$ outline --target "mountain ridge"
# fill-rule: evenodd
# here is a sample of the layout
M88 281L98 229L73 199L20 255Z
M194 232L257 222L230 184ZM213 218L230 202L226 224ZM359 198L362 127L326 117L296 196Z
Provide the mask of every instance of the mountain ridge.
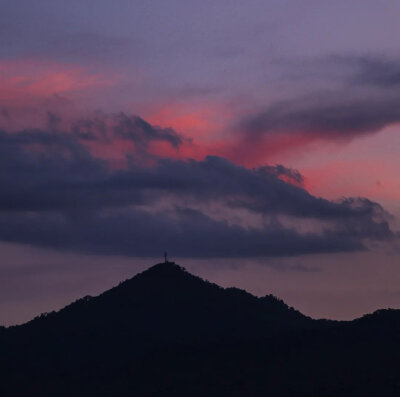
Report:
M242 289L235 287L222 287L190 273L183 267L173 262L163 262L152 266L145 270L121 282L117 285L95 296L87 295L74 301L62 308L56 311L42 313L26 323L4 327L9 328L21 327L44 318L68 311L80 305L88 302L92 303L99 299L111 296L118 293L122 299L124 294L133 293L139 281L141 282L145 281L149 283L146 287L147 291L141 290L141 294L150 292L154 293L155 283L161 281L169 281L173 280L175 285L178 282L191 282L208 289L212 289L221 293L227 293L233 296L241 295L242 298L262 302L271 306L275 305L282 310L286 309L296 314L300 317L310 319L311 318L301 313L297 310L289 306L282 300L270 294L260 297L258 297ZM163 292L167 292L171 285L166 285L167 289Z
M158 276L162 275L170 277L179 275L182 280L183 278L195 280L217 288L221 291L234 292L249 297L279 306L283 309L287 309L296 313L305 318L315 321L337 323L347 324L348 323L361 321L365 318L370 319L376 315L388 312L392 313L393 315L400 314L400 309L388 308L384 308L378 309L370 313L366 313L351 320L336 320L325 318L321 318L315 319L302 313L293 307L288 305L281 299L272 294L268 294L261 296L256 296L243 289L236 287L222 287L199 276L191 274L184 267L179 265L174 262L167 261L156 264L144 270L108 289L95 296L87 295L77 299L58 310L54 310L50 312L44 312L38 315L33 319L21 324L6 326L0 326L0 329L6 329L24 326L40 319L68 310L75 305L90 301L112 293L123 288L129 287L139 279L144 279L150 277L150 282L152 276Z
M381 391L400 392L400 382L396 377L400 370L400 310L381 310L348 322L310 319L272 295L257 297L239 288L223 288L193 275L172 261L157 264L95 297L86 296L55 312L42 315L25 324L0 329L0 369L6 380L0 389L4 396L114 396L135 396L272 395L276 396L387 395ZM289 383L284 380L292 378L298 392L294 393Z

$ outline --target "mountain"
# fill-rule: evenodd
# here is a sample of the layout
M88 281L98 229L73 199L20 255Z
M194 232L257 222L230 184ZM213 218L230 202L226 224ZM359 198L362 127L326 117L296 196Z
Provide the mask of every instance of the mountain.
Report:
M218 396L335 396L370 396L400 395L400 312L396 310L382 310L350 322L315 320L305 316L271 295L259 298L237 288L222 288L192 275L175 263L167 262L156 265L96 297L87 296L56 312L44 314L23 325L0 329L0 363L3 380L0 384L1 396Z

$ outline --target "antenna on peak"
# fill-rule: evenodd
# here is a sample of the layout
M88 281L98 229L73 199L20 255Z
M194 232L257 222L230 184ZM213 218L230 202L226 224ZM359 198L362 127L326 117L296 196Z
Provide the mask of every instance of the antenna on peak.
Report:
M164 262L167 263L168 263L167 253L165 250L164 255Z

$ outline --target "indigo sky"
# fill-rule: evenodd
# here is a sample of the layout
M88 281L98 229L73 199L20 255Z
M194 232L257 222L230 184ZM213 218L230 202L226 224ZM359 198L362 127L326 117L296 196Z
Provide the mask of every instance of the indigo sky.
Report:
M0 4L0 248L2 253L0 294L1 324L23 323L40 312L56 309L85 294L96 294L158 261L166 249L171 258L195 273L225 286L234 285L259 295L274 293L305 313L314 317L351 318L381 307L400 307L399 199L400 135L400 53L398 16L400 5L397 1L228 1L159 1L19 0Z

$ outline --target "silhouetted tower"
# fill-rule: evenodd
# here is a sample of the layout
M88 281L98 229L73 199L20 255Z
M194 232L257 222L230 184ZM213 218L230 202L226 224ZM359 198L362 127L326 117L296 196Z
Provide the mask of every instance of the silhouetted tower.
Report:
M166 264L168 261L167 256L167 252L164 252L164 258Z

